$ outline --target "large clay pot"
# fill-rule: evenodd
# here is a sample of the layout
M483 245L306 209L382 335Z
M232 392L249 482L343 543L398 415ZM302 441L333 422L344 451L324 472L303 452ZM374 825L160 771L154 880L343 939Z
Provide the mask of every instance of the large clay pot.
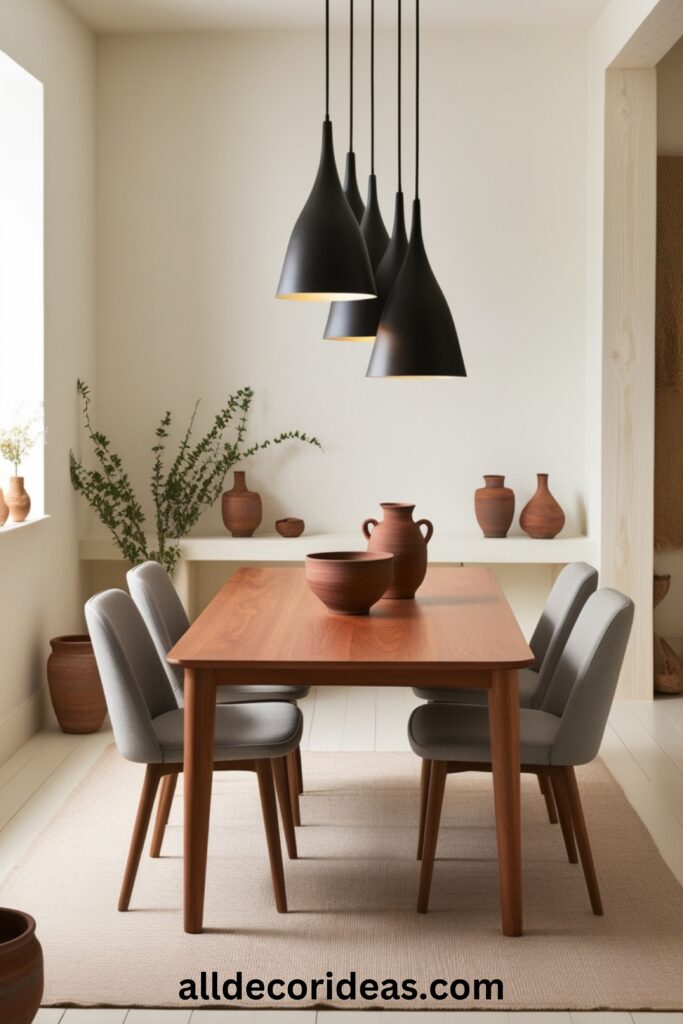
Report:
M6 500L9 508L9 517L11 522L22 522L26 520L30 511L31 503L30 498L24 487L24 477L12 476L9 481L9 487Z
M91 642L88 635L71 635L53 638L50 642L52 650L47 663L48 683L53 706L62 732L72 734L95 733L103 724L107 709L103 690Z
M0 1020L13 1024L30 1024L36 1017L43 993L44 977L43 958L41 946L35 934L36 925L34 919L28 915L15 910L0 908Z
M234 483L232 489L223 493L222 500L222 514L223 522L228 531L235 537L251 537L262 521L262 505L260 495L256 492L248 491L244 471L234 471Z
M524 508L520 516L520 526L530 537L538 539L552 539L564 528L565 516L562 508L550 492L548 486L548 474L537 474L537 480L538 484L536 492Z
M5 500L2 488L0 488L0 528L4 525L8 518L9 514L9 508Z
M401 599L412 599L424 579L427 568L427 545L433 533L433 525L429 520L423 519L415 522L412 517L415 504L387 502L380 505L385 515L381 523L373 518L366 519L362 525L362 530L368 541L368 551L387 552L394 554L393 573L393 581L385 593L384 598ZM424 536L421 530L422 525L427 528Z
M515 499L513 490L504 486L505 477L501 475L484 475L485 487L476 489L474 501L476 518L485 538L502 538L506 537L514 515Z

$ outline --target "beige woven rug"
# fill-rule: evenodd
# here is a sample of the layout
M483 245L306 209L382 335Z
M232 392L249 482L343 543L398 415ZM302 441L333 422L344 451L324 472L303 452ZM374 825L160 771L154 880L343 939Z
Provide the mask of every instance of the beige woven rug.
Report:
M420 991L433 979L503 979L504 1002L418 1000L413 1002L330 1000L343 1008L451 1009L683 1008L683 893L623 794L601 763L579 771L579 777L606 909L603 919L591 915L580 867L567 863L558 826L549 826L534 778L523 780L525 936L508 940L501 936L490 779L479 774L449 778L429 915L414 912L418 875L415 853L419 763L411 754L304 754L305 791L298 840L301 860L285 863L290 913L279 916L274 909L255 777L242 774L215 776L204 935L187 937L181 928L181 798L176 799L161 861L143 860L129 914L118 914L115 903L143 770L108 750L1 888L0 904L18 906L35 916L46 959L45 1004L163 1007L188 1006L178 998L180 980L216 970L221 980L242 972L245 979L344 977L356 970L359 979L416 979ZM321 993L317 999L208 1004L217 1006L286 1007L331 1004Z

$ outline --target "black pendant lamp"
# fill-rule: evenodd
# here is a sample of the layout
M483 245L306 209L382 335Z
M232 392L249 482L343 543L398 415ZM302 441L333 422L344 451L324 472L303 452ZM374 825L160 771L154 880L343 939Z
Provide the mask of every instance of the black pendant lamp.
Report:
M346 157L346 162L344 186L344 192L349 203L359 224L362 219L365 207L359 190L356 173L355 153L353 147L353 99L354 77L354 0L349 0L350 45L349 60L349 150Z
M367 248L373 271L377 269L389 243L389 236L383 221L379 207L374 161L374 20L375 0L371 0L371 67L370 71L371 91L371 170L369 178L367 202L361 221L361 229ZM369 303L348 303L339 301L332 304L323 338L330 340L357 341L373 341L376 333L376 317L368 307Z
M416 16L416 92L415 195L410 239L403 264L384 308L367 372L367 377L400 378L441 378L466 377L466 372L457 333L447 301L431 269L423 243L419 194L419 0L415 0Z
M360 300L374 297L376 293L370 258L358 223L344 194L338 174L334 154L331 122L329 116L329 0L325 0L325 62L326 110L323 131L321 159L312 191L292 231L277 291L277 298L300 301Z

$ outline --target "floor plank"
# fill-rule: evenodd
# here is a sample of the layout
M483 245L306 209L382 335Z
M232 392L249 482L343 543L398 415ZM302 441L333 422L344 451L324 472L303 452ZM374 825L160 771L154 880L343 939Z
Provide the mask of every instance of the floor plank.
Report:
M573 1024L633 1024L631 1014L627 1012L603 1011L572 1011L570 1015Z
M658 745L677 766L683 773L683 731L676 726L667 713L661 702L633 702L628 705L655 740Z
M348 689L340 750L345 751L373 751L375 747L375 731L377 688L371 687L352 687Z
M177 1010L168 1009L164 1010L130 1010L125 1020L125 1024L189 1024L191 1016L191 1010Z
M322 687L317 690L309 742L309 749L317 751L337 751L341 749L348 694L348 688L340 686Z
M615 705L609 717L610 724L650 780L656 785L658 792L678 821L683 827L683 777L679 769L658 744L629 706Z
M398 687L377 687L377 695L376 742L375 749L379 751L405 751L410 749L407 737L408 716L404 688Z
M60 1024L124 1024L126 1017L129 1012L127 1009L93 1009L72 1009L66 1010Z
M63 1009L41 1008L34 1020L34 1024L60 1024L65 1011ZM81 1024L86 1024L85 1019Z

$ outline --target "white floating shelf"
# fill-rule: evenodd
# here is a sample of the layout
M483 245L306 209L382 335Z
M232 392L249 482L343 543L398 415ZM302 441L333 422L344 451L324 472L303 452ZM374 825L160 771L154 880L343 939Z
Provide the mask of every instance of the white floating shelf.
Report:
M598 560L598 543L585 536L556 538L552 540L535 540L527 537L515 536L502 539L491 539L443 534L435 534L429 545L429 559L431 563L564 564L575 561L586 561L596 565ZM301 562L308 552L331 550L365 550L365 543L360 531L355 534L305 534L298 538L283 538L278 535L258 534L250 538L234 538L227 535L212 537L190 537L181 542L181 558L190 562L215 561L242 562ZM90 537L80 540L80 558L86 561L114 561L122 557L110 537Z

